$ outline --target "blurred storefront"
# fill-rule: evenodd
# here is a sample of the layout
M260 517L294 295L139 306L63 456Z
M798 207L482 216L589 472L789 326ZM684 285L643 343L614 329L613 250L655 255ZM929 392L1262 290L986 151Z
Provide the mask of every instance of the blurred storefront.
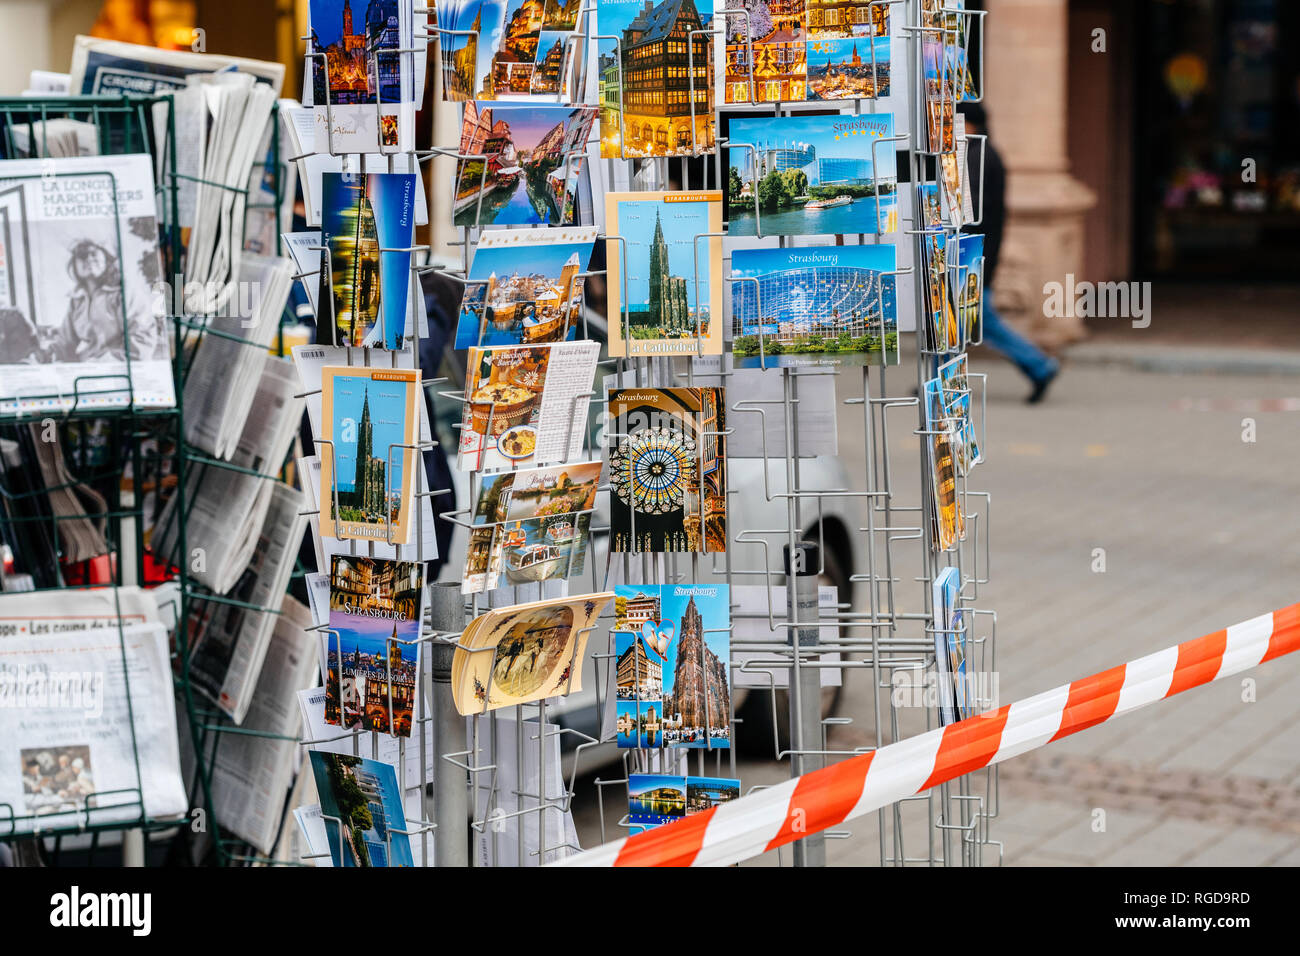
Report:
M990 19L986 86L992 136L1002 152L1009 174L1006 262L996 291L1010 318L1048 345L1064 344L1082 333L1081 323L1041 316L1042 284L1072 273L1080 280L1294 281L1300 246L1300 3L1295 0L982 0Z

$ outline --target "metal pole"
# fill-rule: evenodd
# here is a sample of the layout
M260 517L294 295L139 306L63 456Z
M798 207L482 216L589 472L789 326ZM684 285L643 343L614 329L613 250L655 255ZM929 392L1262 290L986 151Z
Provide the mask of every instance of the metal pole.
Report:
M802 648L816 646L819 639L818 569L820 565L819 546L812 542L800 542L792 548L789 544L784 547L788 616L793 625L789 630L793 658L800 656ZM813 769L813 763L804 751L817 749L820 739L820 667L800 667L792 658L789 698L790 744L792 751L792 777ZM793 845L794 866L825 867L825 835L819 832L808 836Z
M469 866L468 827L470 816L468 801L468 782L466 774L449 761L437 765L434 776L435 863L443 867L465 867ZM455 753L464 749L464 723L453 702L451 678L454 647L438 641L431 641L429 651L432 686L432 731L435 754ZM431 627L438 633L461 633L465 626L464 602L460 590L461 582L430 584Z

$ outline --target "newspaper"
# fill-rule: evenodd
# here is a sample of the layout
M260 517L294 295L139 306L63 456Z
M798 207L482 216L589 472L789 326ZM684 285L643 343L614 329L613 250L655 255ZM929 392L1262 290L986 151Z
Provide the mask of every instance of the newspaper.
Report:
M271 360L267 354L291 288L291 261L282 257L265 257L246 252L241 255L244 285L222 314L207 322L211 334L201 335L185 384L185 440L217 458L228 459L253 407L255 387Z
M0 379L0 413L122 407L157 408L175 405L168 331L155 302L155 288L161 277L152 162L147 154L0 161L0 216L7 224L0 241Z
M173 565L185 560L194 579L220 595L229 592L250 561L277 482L272 479L285 460L301 419L302 399L296 396L298 385L294 371L287 361L273 358L266 362L252 402L256 412L249 414L239 441L230 456L231 468L217 463L194 463L186 477L184 500L184 538L186 555L179 554L182 528L178 513L182 496L175 495L167 501L155 532L154 551L168 556ZM232 502L240 505L232 514Z
M120 94L153 95L184 87L188 76L232 69L253 75L260 83L268 85L277 97L283 83L284 67L278 63L225 55L164 50L152 47L80 35L75 38L68 90L75 94Z
M296 765L301 716L296 700L297 689L313 681L317 664L314 635L305 629L311 625L310 613L301 603L286 595L276 619L251 704L241 726L266 735L231 734L223 736L216 751L211 780L213 806L220 824L265 854L270 854L276 841Z
M0 594L0 639L18 636L57 636L126 625L131 626L160 623L159 609L154 592L134 586L60 590L57 601L51 599L51 591L41 591Z
M237 289L242 249L248 184L262 134L269 120L276 96L267 85L255 83L249 74L219 73L192 78L190 82L202 84L205 101L211 114L203 172L195 197L195 218L187 248L185 278L187 287L195 284L205 292L203 314L222 308Z
M165 819L183 816L189 806L181 775L167 633L158 623L78 631L74 641L65 633L14 635L0 641L0 739L14 772L0 773L0 826L7 832L28 833L46 829L128 822L142 818ZM52 629L60 619L46 618Z
M189 635L196 648L192 664L192 682L238 724L242 722L248 710L277 615L273 609L278 608L292 572L303 530L300 492L282 483L266 480L272 488L269 507L249 565L226 598L207 599L197 594L192 600L193 609L189 621Z

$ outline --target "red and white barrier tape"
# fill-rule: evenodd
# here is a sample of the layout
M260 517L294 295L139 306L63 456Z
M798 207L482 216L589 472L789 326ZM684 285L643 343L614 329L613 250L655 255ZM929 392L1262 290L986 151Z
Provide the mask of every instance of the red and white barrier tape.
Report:
M966 720L856 756L666 826L659 827L568 857L557 866L717 866L735 863L844 822L989 765L1014 757L1151 703L1215 680L1225 678L1300 648L1300 604L1295 604Z

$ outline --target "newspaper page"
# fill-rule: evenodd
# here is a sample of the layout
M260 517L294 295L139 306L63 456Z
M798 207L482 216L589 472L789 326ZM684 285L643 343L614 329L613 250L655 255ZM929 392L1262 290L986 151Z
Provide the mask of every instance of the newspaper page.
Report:
M127 822L146 816L153 819L180 817L189 807L181 775L167 633L157 623L80 631L72 641L66 633L12 636L0 642L0 748L13 772L0 773L0 825L8 832L29 833L47 829Z
M161 276L152 161L147 154L0 161L0 338L0 413L101 408L161 408L175 405L169 339L163 313L154 298Z
M220 823L265 854L270 854L276 841L296 765L301 716L296 700L297 688L312 681L317 665L314 635L305 629L312 625L308 608L286 595L276 619L252 702L243 722L243 727L275 736L232 734L224 736L216 752L211 783L213 803Z
M254 556L227 599L208 600L196 595L189 624L191 639L196 642L192 668L193 683L237 723L241 723L247 713L277 615L271 609L278 608L286 591L302 535L301 492L282 483L265 481L272 486L270 505L254 550Z

